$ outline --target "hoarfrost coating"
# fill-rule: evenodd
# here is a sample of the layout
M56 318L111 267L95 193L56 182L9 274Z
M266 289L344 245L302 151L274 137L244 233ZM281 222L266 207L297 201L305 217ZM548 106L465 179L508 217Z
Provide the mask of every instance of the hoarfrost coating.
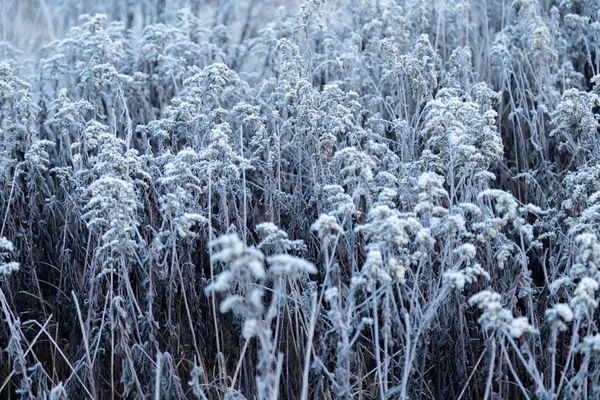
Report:
M600 399L598 296L600 277L600 4L594 0L351 0L227 1L205 0L0 0L0 398L47 399L169 398L228 399L447 399Z

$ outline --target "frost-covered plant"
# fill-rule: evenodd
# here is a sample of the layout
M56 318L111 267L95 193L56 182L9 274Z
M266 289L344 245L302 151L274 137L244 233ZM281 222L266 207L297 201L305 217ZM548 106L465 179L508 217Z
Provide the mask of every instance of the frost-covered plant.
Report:
M302 240L289 240L287 233L278 228L274 223L266 222L256 226L256 230L262 237L262 238L257 248L263 252L268 249L276 253L281 253L293 251L302 251L307 249Z
M600 8L597 1L409 0L292 1L287 2L172 0L120 1L64 0L56 1L0 1L0 195L0 398L107 398L111 397L284 398L304 400L322 398L599 398L598 309L600 202L598 126L600 71Z
M217 292L229 292L229 296L221 302L220 309L222 313L232 311L244 318L242 330L242 336L247 340L257 336L260 344L259 349L260 353L258 365L257 388L259 398L268 399L276 397L279 390L277 383L281 369L282 353L276 354L277 349L274 340L277 335L277 330L273 332L273 323L276 318L279 322L279 313L281 298L284 288L282 279L295 280L308 273L315 274L317 270L313 264L300 258L285 254L280 254L267 257L267 262L269 266L268 272L275 282L274 293L269 306L266 310L263 304L264 291L262 287L267 276L264 265L264 256L260 250L253 248L246 247L236 235L223 235L210 244L213 248L219 246L220 250L212 256L213 261L225 263L229 267L215 277L214 281L205 288L206 293Z
M417 113L424 102L430 100L437 85L436 60L437 56L426 34L421 34L411 53L403 54L395 43L394 38L387 38L381 41L381 45L386 52L386 67L382 77L382 83L390 84L390 90L397 103L394 117L410 120L413 113ZM403 107L399 104L401 99L405 102L410 99L412 104L410 110L408 104ZM411 96L407 99L407 94Z
M36 105L28 83L15 75L11 66L3 60L0 64L0 87L2 90L0 97L0 133L2 140L2 148L3 167L9 167L9 160L21 157L36 135L35 126L35 121L40 108Z
M450 286L459 290L463 290L466 284L470 284L477 281L478 277L482 276L489 280L491 275L478 263L472 263L472 261L475 257L476 253L476 247L469 243L465 243L453 251L458 255L462 265L464 262L464 268L445 272L443 276L445 282L450 285Z
M598 303L595 299L595 294L598 289L598 283L593 279L585 277L579 283L574 293L574 297L571 299L570 304L571 308L575 311L575 316L581 316L582 314L586 314L591 310L595 309L598 305Z
M137 224L135 220L138 204L137 196L131 184L123 180L112 177L104 177L94 182L90 187L92 197L85 207L87 211L84 216L88 221L88 226L93 229L97 229L101 232L102 240L102 248L124 251L136 245L134 235Z
M513 318L510 312L502 307L501 300L501 295L495 292L488 290L484 290L472 296L469 300L469 305L476 305L482 312L482 313L478 320L482 327L486 331L495 331L505 329L512 323Z
M598 123L598 115L594 114L593 109L600 106L600 100L597 95L593 93L581 92L576 89L571 89L564 92L561 101L554 112L551 114L553 129L550 133L550 137L556 135L560 141L559 150L563 150L574 157L577 163L583 163L600 153L600 149L598 146L598 130L600 126Z
M11 241L10 241L4 237L0 237L0 274L6 276L10 274L19 270L20 266L19 262L9 261L8 259L13 251L14 251L14 247Z
M338 223L335 217L325 214L321 214L318 220L312 224L311 229L317 232L319 238L327 244L332 242L338 239L340 235L343 231L341 227Z
M461 190L461 186L468 181L489 177L487 171L491 165L503 156L503 147L501 139L496 129L496 112L493 108L498 100L497 94L481 99L481 103L471 100L467 93L462 95L453 88L442 88L437 94L435 99L427 103L423 134L427 141L432 157L433 168L449 177L452 190Z
M560 331L566 331L567 329L566 323L572 322L573 318L573 313L569 306L565 304L555 304L552 308L548 309L545 314L547 320Z

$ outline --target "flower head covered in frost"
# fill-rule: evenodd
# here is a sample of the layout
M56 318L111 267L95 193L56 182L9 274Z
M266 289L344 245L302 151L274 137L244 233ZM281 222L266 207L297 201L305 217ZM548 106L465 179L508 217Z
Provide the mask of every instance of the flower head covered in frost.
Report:
M485 330L495 330L499 328L504 324L508 324L512 319L510 312L502 308L500 294L489 290L484 290L472 296L469 300L469 305L477 305L479 309L484 311L478 321Z
M322 196L324 205L324 209L327 215L335 216L341 221L343 221L344 217L353 215L356 211L356 207L350 195L346 194L342 186L336 185L325 185L322 189Z
M184 148L178 152L176 156L171 156L171 160L164 166L164 176L159 180L160 184L170 188L179 186L191 191L195 191L200 192L202 181L197 177L199 166L199 158L197 153L191 148Z
M436 173L426 172L420 175L417 182L417 189L419 192L419 203L415 206L414 210L417 215L422 216L429 212L430 216L428 236L430 233L435 237L446 235L455 236L466 229L463 217L459 214L451 214L447 208L438 205L444 198L448 198L448 193L444 188L444 178ZM428 240L431 246L433 243L433 238Z
M509 244L511 245L505 245L500 248L496 253L496 257L497 265L498 269L503 270L514 249L514 244Z
M239 97L244 88L244 84L236 72L223 63L212 63L201 70L193 68L194 75L184 81L184 86L178 97L183 101L191 103L196 107L201 107L206 114L212 111L223 107Z
M595 294L599 286L597 281L587 277L583 277L579 283L570 302L570 306L574 309L576 315L580 316L586 313L590 309L594 309L599 305L595 298Z
M320 129L323 133L320 136L320 144L317 146L324 150L331 144L335 145L339 137L343 137L348 139L348 145L356 146L365 135L363 128L359 124L355 124L354 115L359 111L361 107L360 103L355 100L359 95L355 92L351 91L347 92L342 89L340 83L327 83L322 89L319 109L328 118L323 118L320 122Z
M490 279L489 273L483 269L480 263L476 263L471 266L466 267L462 269L448 271L444 273L443 278L445 284L454 289L463 290L467 283L472 283L477 281L478 277L482 276L488 280Z
M259 249L248 247L240 240L236 234L226 234L210 243L211 248L219 247L220 249L212 255L213 261L225 264L229 267L215 277L213 281L204 289L207 295L212 292L227 292L231 291L221 303L220 308L221 313L233 311L245 317L242 333L245 338L250 338L256 335L259 327L259 320L263 310L262 299L265 291L254 283L262 281L266 276L264 265L264 255Z
M588 336L584 338L582 343L577 346L577 350L582 353L589 357L593 356L596 357L600 356L600 333L592 336Z
M462 271L458 270L452 270L444 273L443 278L444 284L448 286L453 289L463 290L467 282L467 277Z
M92 193L92 197L86 206L87 211L83 217L89 220L88 225L91 228L96 227L102 230L102 234L103 246L108 246L122 248L127 243L135 245L132 239L134 230L138 224L135 218L139 204L137 195L131 183L114 177L104 177L92 183L90 187Z
M24 152L35 136L35 123L40 109L36 103L31 92L31 86L26 82L14 75L11 65L3 61L0 61L0 161L0 170L5 171L6 166L16 158L17 152ZM8 42L3 42L4 45Z
M560 331L566 331L567 327L566 323L568 323L572 321L574 317L573 313L569 305L565 304L556 304L550 309L546 310L545 315L547 320Z
M256 226L257 233L261 235L262 239L257 248L263 252L267 249L271 249L277 252L300 251L306 251L306 246L302 240L290 240L287 233L280 229L274 224L270 222L265 222Z
M222 140L229 136L227 129L218 126L228 123L223 121L225 115L244 95L244 83L239 78L236 72L228 68L225 64L217 62L211 63L201 70L196 66L181 69L181 58L175 58L171 56L160 56L158 74L165 79L169 76L168 82L161 85L158 80L153 81L164 90L162 86L168 86L174 80L183 79L181 90L175 90L176 96L171 99L170 104L165 110L165 119L149 122L147 126L147 130L158 137L160 146L169 146L176 143L184 143L198 151L202 149L207 150L206 139L210 139L209 143L220 142L214 147L217 152L227 150ZM192 53L187 53L187 57L193 57Z
M480 263L472 263L476 256L476 247L469 243L465 243L454 250L454 254L458 255L460 262L465 264L464 268L445 272L443 278L445 283L452 288L460 290L464 289L466 284L475 282L479 276L482 276L489 280L490 276L488 272L484 270Z
M460 246L454 250L454 253L458 255L460 260L460 261L467 262L467 263L475 258L476 254L476 250L475 246L469 243L465 243Z
M334 155L332 161L332 166L336 168L342 180L343 186L351 187L353 191L358 189L358 193L367 193L366 189L373 180L373 170L375 163L371 157L363 152L353 147L348 147L338 150Z
M329 244L335 240L343 233L343 229L341 227L338 223L336 218L332 216L325 214L321 214L318 220L311 225L311 230L316 231L319 237L325 244Z
M580 251L577 257L577 261L571 268L568 274L575 278L585 276L593 276L598 272L598 268L600 265L600 245L595 234L586 232L580 234L575 237L575 242L578 246Z
M267 261L270 266L269 271L272 275L277 276L289 277L291 279L297 279L301 277L303 273L314 274L318 272L315 265L301 258L285 254L280 254L267 257Z
M597 194L600 190L600 164L596 163L591 163L580 166L574 171L568 172L562 181L566 191L565 196L561 204L561 211L565 213L567 217L573 223L577 222L570 218L578 218L584 214L586 209L595 205L600 199Z
M524 216L529 213L540 214L542 213L541 209L535 205L529 204L519 208L517 201L513 195L503 190L495 189L486 189L479 193L477 197L481 203L484 209L492 207L491 211L494 211L494 216L487 217L484 221L474 224L474 227L481 232L478 236L478 241L483 242L488 241L499 237L504 243L500 248L496 254L499 268L503 269L514 248L514 244L509 241L504 235L502 228L506 227L509 223L526 241L534 246L539 245L534 240L533 226L528 223ZM488 203L485 199L489 200L489 207L483 206Z
M239 180L241 175L241 169L247 169L251 168L249 161L238 155L233 149L230 144L230 139L232 132L230 125L227 122L216 125L210 132L210 143L199 153L200 169L206 180L210 174L213 179L213 184L219 187L224 187Z
M495 200L495 211L502 220L504 225L510 221L514 221L518 216L518 205L516 199L509 193L502 190L492 189L488 189L479 193L478 198L480 200L487 197Z
M554 128L550 133L550 136L557 136L560 141L560 148L567 148L571 154L577 157L588 157L595 153L598 147L597 140L597 130L599 126L597 115L593 112L594 108L600 105L600 98L594 93L582 92L575 88L572 88L564 91L561 102L551 115L551 123Z
M176 226L177 232L181 237L185 237L190 238L196 237L195 227L200 225L204 225L208 222L207 218L199 214L195 213L185 213L180 217L176 218L174 222Z
M444 181L443 177L435 173L429 172L425 172L420 175L417 182L417 186L419 202L415 207L415 212L419 215L432 211L437 200L444 197L447 197L448 193L443 187Z
M496 113L489 105L483 105L470 100L469 96L461 96L454 87L444 87L437 92L436 98L427 103L423 134L427 139L427 143L432 156L432 165L439 172L453 172L460 178L470 175L477 177L485 177L490 175L487 171L490 165L502 157L503 149L501 137L497 130L495 121Z
M207 218L199 213L197 197L202 193L202 181L198 178L199 160L198 155L193 149L184 148L174 156L169 153L165 158L164 175L158 181L161 188L165 193L159 197L160 210L164 218L172 219L177 233L181 238L196 238L198 229L207 223Z
M419 201L431 201L435 200L439 198L448 196L447 191L443 187L444 181L444 177L438 174L431 172L425 172L419 176L418 180L417 185L419 192Z
M14 244L5 237L0 237L0 276L4 275L8 275L19 270L20 264L17 262L6 262L6 260L9 256L14 250Z
M375 203L378 205L385 205L391 208L393 208L396 206L394 200L398 194L399 193L395 190L390 188L384 187L379 193L377 202Z
M286 277L293 280L299 279L304 274L316 274L318 271L314 264L302 258L286 254L277 254L266 257L269 265L269 273L275 277ZM288 251L292 250L299 251L305 251L306 247L303 241L299 240L292 241L288 239L288 234L281 230L274 223L265 223L257 225L257 232L261 233L265 236L257 248L261 249L268 247L281 251Z
M371 250L367 253L367 257L364 265L363 266L361 275L364 277L367 287L367 291L372 292L376 284L378 283L391 281L392 279L390 275L383 267L383 258L381 252L378 250Z
M511 312L503 308L500 302L502 297L499 294L490 290L484 290L472 296L469 300L469 305L477 305L483 312L478 321L484 330L489 331L505 330L513 337L518 338L527 333L538 333L527 321L525 317L513 318Z
M213 291L220 292L227 291L230 287L230 282L237 277L248 278L252 276L258 279L263 279L266 275L264 267L264 255L258 250L254 248L249 248L240 240L236 234L228 234L222 236L210 243L211 248L220 247L220 250L213 254L212 259L215 262L220 262L228 265L230 269L227 269L217 276L212 283L207 286L205 290L208 293Z
M403 54L393 38L387 38L381 41L381 46L386 54L386 63L384 71L383 82L389 82L392 86L398 82L405 82L410 86L412 94L420 103L431 98L432 91L437 85L437 77L435 71L435 64L437 55L430 42L428 34L422 34L416 43L411 53Z
M80 147L80 153L75 158L85 163L90 162L92 175L98 178L111 177L130 182L137 187L148 189L152 178L145 170L142 159L138 154L137 150L127 147L126 141L109 132L109 127L95 121L90 121L81 135L81 143L77 143L72 146ZM87 179L87 167L80 171L85 172L84 179ZM79 184L85 186L83 182Z
M67 38L56 42L58 52L57 57L74 69L70 71L79 77L79 87L84 89L83 97L91 97L99 95L114 78L118 77L118 69L122 64L125 54L122 41L118 40L113 41L108 33L104 28L104 24L107 18L105 14L98 14L94 16L86 15L82 17L82 25L71 28Z
M418 240L426 241L427 232L416 218L408 216L404 218L397 209L392 209L386 205L380 205L373 208L369 211L367 223L356 228L357 231L361 232L369 243L366 249L377 248L393 248L407 246L411 241L411 236L416 235Z
M237 293L231 293L221 302L220 311L224 314L232 309L245 317L242 333L245 338L251 338L258 334L261 328L261 320L263 316L263 310L262 299L264 295L264 290L254 282L261 283L266 276L264 265L264 255L260 250L247 246L234 234L228 234L220 237L211 243L211 247L221 247L213 256L213 261L227 264L229 268L220 273L205 289L205 293L216 292L229 292L232 288L232 283L237 283ZM313 264L301 258L285 254L279 254L267 258L270 274L277 277L287 277L291 279L297 279L305 273L313 274L318 271Z
M47 140L37 140L32 144L28 150L25 155L25 162L29 169L30 173L36 169L41 172L45 172L48 168L46 166L50 163L49 159L49 155L45 148L47 146L53 146L56 144L54 142Z
M539 332L529 324L526 317L519 317L515 318L511 321L509 328L508 326L509 333L512 337L516 338L520 338L524 334L534 334Z

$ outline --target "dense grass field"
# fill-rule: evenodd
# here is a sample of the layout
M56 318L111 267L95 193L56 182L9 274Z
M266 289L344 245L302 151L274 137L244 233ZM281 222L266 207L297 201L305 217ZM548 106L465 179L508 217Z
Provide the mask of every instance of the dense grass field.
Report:
M5 399L401 399L600 399L600 343L598 299L600 276L600 2L591 0L0 0L0 398Z

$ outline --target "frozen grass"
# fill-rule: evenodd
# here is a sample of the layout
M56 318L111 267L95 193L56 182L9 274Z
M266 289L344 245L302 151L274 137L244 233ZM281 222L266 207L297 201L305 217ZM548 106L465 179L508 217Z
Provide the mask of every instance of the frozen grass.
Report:
M591 0L435 0L262 1L128 0L0 0L0 219L0 397L31 399L99 398L298 399L527 399L600 398L600 334L598 326L600 195L600 4Z

